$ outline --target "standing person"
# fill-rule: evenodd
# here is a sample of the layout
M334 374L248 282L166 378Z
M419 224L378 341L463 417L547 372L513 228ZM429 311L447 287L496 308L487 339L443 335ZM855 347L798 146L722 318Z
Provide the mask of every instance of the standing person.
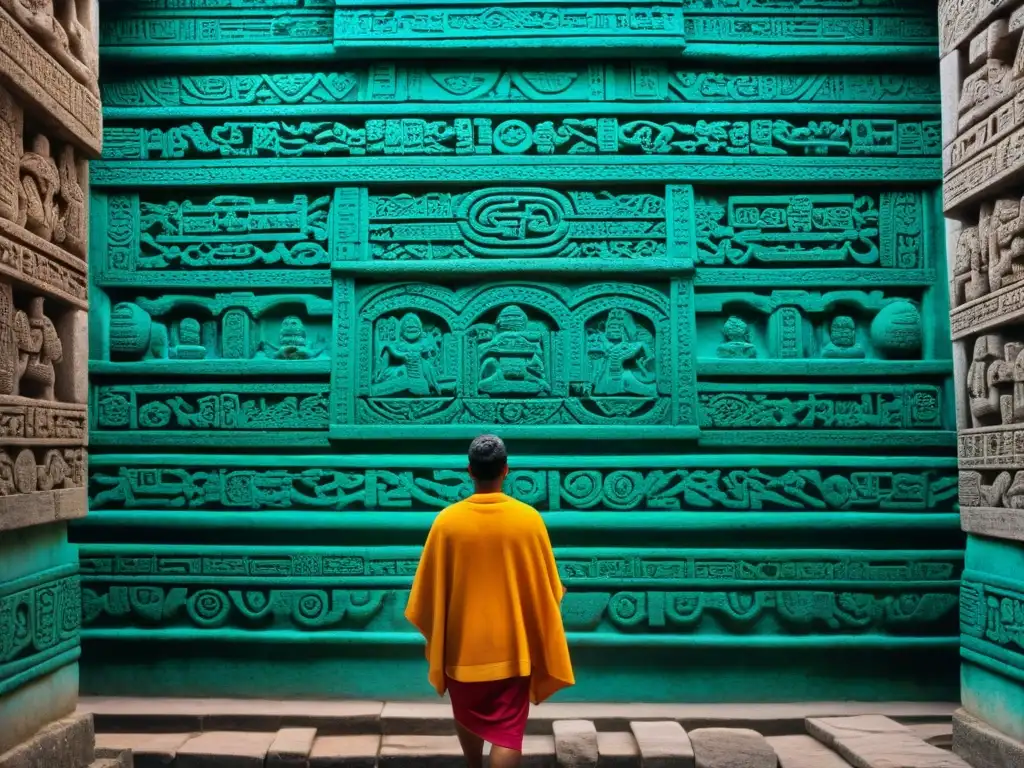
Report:
M476 493L442 511L431 526L404 615L425 637L430 682L440 695L449 692L459 739L470 768L482 768L484 741L491 743L490 764L493 768L516 768L520 764L523 737L531 703L540 703L560 689L575 684L559 606L564 595L545 524L537 511L501 492L508 470L506 445L493 434L476 437L469 449L469 470Z

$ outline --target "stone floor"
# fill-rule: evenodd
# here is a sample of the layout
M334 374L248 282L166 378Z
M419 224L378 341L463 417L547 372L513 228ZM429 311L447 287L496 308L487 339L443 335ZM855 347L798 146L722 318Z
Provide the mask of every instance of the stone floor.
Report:
M834 768L969 768L949 751L953 705L816 703L784 705L549 704L533 709L524 749L524 768ZM319 702L194 699L85 699L79 712L93 714L97 735L97 755L112 757L130 749L136 768L459 768L463 763L447 704L355 701Z

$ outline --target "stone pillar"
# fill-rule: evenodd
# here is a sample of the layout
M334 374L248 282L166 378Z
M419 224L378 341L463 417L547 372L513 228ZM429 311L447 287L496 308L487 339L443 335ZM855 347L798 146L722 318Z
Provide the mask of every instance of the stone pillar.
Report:
M78 693L81 605L77 548L67 542L67 521L86 514L85 469L87 378L87 160L100 152L101 122L97 80L96 13L91 0L0 0L0 768L43 765L49 768L82 768L93 761L93 731L90 717L74 716Z
M943 106L944 207L951 280L951 324L956 370L961 527L969 534L961 595L961 673L963 710L957 714L953 749L977 768L1022 764L1024 760L1024 64L1024 4L1019 0L948 0L939 4Z

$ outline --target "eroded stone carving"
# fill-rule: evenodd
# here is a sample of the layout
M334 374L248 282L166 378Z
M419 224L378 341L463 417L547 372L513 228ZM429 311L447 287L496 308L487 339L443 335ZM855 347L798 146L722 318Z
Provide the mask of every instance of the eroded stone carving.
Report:
M2 7L10 13L43 47L55 60L95 95L100 95L97 83L98 60L91 33L78 17L78 5L76 0L3 0Z

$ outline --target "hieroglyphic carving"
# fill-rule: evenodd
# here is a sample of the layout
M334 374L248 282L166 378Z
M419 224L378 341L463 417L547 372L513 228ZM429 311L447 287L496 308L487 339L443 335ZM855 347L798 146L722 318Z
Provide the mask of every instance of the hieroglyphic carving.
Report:
M443 67L414 66L401 63L375 63L368 67L326 72L292 72L285 74L258 74L164 75L158 78L135 77L102 83L103 102L109 108L136 109L157 108L178 114L209 107L255 108L281 106L332 106L341 102L370 104L412 102L544 102L548 109L557 109L564 102L617 101L716 103L822 104L889 103L938 103L939 95L935 78L900 73L891 75L794 73L742 74L674 68L660 63L640 62L627 65L558 63L557 70L550 65L540 72L533 68L451 64Z
M251 197L219 196L206 201L139 202L137 216L132 202L115 196L108 204L111 226L139 227L134 239L139 243L138 253L120 249L109 251L108 270L133 271L171 269L224 269L257 268L266 266L307 267L325 266L329 261L327 240L330 199L327 195L311 199L305 195L296 195L291 200L257 199Z
M0 451L0 496L47 491L62 488L82 488L85 484L85 454L83 448L48 449L16 448L5 448ZM6 414L0 411L0 417L6 418ZM36 435L37 443L42 436ZM78 435L77 440L82 441L82 437Z
M104 157L108 159L139 159L255 158L465 155L469 156L504 155L626 154L633 155L726 155L899 157L929 157L940 151L939 122L857 118L794 122L780 119L672 121L619 119L614 117L589 117L541 120L474 118L431 119L411 118L338 121L237 121L209 124L198 123L162 128L109 127L104 129Z
M840 266L899 268L920 268L924 261L924 204L920 195L908 192L885 192L878 196L800 194L796 195L735 195L727 197L699 197L696 206L697 263L711 266L777 267L797 265L813 269Z
M643 510L758 511L762 510L827 511L919 510L932 512L951 507L957 492L955 474L937 471L897 471L789 469L736 469L703 470L669 469L572 470L513 470L509 477L505 492L541 510ZM368 511L418 509L440 510L472 492L468 473L450 470L398 470L310 468L254 468L216 469L94 465L90 477L92 509L129 509L336 510Z
M0 7L0 65L5 77L28 99L46 113L82 146L91 153L99 153L101 137L100 102L94 87L80 83L51 57L25 30ZM5 2L20 4L23 0L5 0Z
M56 61L80 83L87 87L93 95L99 96L97 81L98 71L98 58L92 34L79 18L79 6L76 0L0 0L0 6L10 14L19 24L33 36ZM83 4L82 9L88 9L89 5Z
M554 189L513 187L484 189L460 195L441 192L418 195L369 196L369 224L370 258L387 261L402 260L495 259L518 258L650 259L667 258L664 198L660 195L581 191L562 192Z
M81 587L76 565L59 567L0 585L0 694L4 694L43 675L48 671L46 662L58 660L61 655L77 652L82 619Z
M262 430L322 430L327 428L327 411L328 397L325 386L309 385L262 385L250 384L233 386L192 384L177 385L94 386L92 417L94 428L101 430L137 430L148 431L166 429L182 431Z

